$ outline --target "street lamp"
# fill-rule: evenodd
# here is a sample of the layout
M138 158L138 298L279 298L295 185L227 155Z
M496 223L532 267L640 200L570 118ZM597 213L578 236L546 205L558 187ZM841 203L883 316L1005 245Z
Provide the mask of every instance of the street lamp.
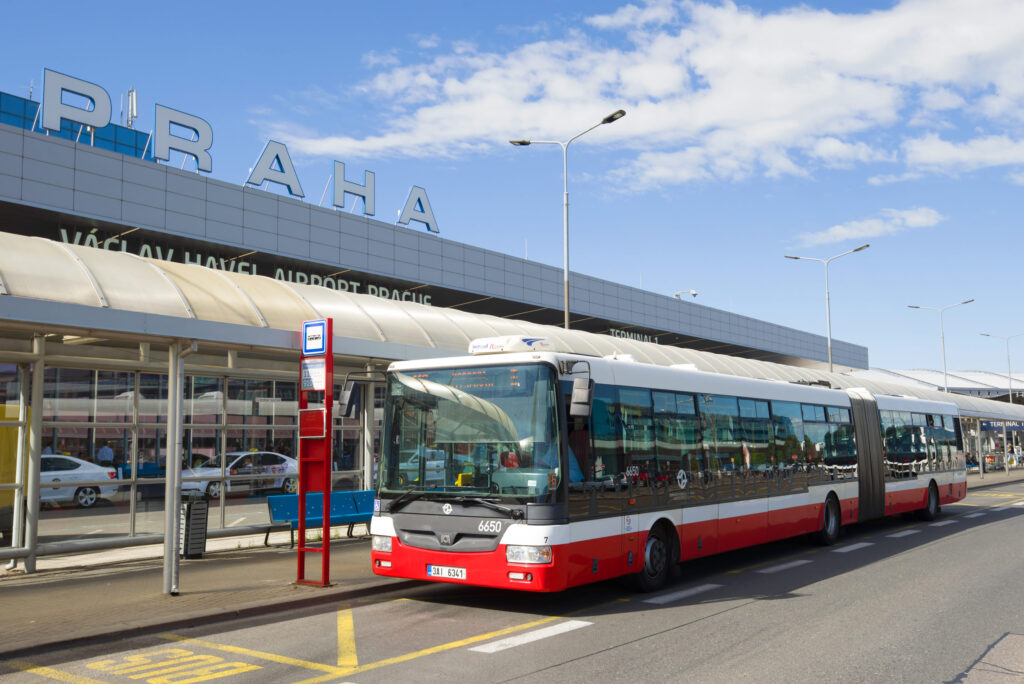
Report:
M564 328L569 330L569 258L568 235L568 209L569 205L567 183L567 149L569 144L588 132L601 125L612 123L625 116L626 112L620 109L604 117L601 121L571 138L566 142L542 140L509 140L511 144L517 146L528 146L532 144L551 144L558 145L562 148L563 156L563 180L564 200L563 223L563 264Z
M829 372L833 372L832 347L830 316L830 298L828 272L828 266L831 261L847 255L867 249L871 244L865 244L856 248L834 256L824 259L819 258L785 255L785 258L797 260L805 260L816 261L824 264L825 270L826 319L827 335L827 352L828 356Z
M675 292L674 297L681 300L682 299L681 295L688 294L695 298L698 296L698 291L691 289L687 290L682 290Z
M932 307L913 305L908 305L908 308L930 310L939 312L940 332L940 339L943 363L944 383L944 391L948 394L948 376L946 362L946 356L944 340L944 335L943 314L945 310L959 306L968 304L974 302L973 298L942 307Z
M1009 340L1024 335L1024 332L1012 335L1008 336L993 335L986 333L979 333L983 336L996 338L1004 340L1006 345L1007 365L1007 374L1009 393L1009 402L1013 405L1012 381Z

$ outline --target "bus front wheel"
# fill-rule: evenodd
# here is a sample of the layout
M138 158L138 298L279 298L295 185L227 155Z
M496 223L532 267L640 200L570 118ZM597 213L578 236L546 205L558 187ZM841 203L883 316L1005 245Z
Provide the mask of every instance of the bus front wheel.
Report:
M639 590L646 592L656 591L664 586L669 578L672 561L671 547L660 527L655 527L650 531L645 544L643 569L634 576L634 582Z

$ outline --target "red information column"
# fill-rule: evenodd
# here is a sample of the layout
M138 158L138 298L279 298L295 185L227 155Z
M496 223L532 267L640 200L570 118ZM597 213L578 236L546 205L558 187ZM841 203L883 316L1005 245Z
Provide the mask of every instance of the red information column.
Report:
M329 586L330 536L330 506L332 475L333 357L333 318L302 322L301 342L299 410L299 454L298 529L299 533L297 583L324 586ZM306 517L323 520L320 545L306 545ZM321 554L321 575L319 581L306 579L306 556L309 552Z

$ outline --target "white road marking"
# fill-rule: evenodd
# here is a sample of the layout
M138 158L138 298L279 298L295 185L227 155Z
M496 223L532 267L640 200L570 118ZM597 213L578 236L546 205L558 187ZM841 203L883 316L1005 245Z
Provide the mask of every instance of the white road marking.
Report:
M867 542L863 542L859 543L853 544L836 549L831 552L836 553L845 553L853 551L862 549L868 547L873 546L873 543Z
M1024 501L1019 501L1012 504L1011 505L1015 507L1024 507Z
M892 534L886 535L888 539L889 538L900 538L908 536L919 533L919 530L915 529L909 529L907 530L903 530Z
M985 513L987 512L977 512L963 516L965 518L974 518L981 517L987 514Z
M486 644L472 648L468 650L484 653L493 653L564 633L588 626L593 623L579 620L571 620Z
M948 519L950 520L945 520L929 524L934 527L939 527L954 524L958 521L954 519Z
M678 600L716 589L722 586L718 584L706 584L650 598L643 601L644 603L660 605L673 602Z
M757 572L761 574L772 574L785 571L800 566L811 563L811 560L796 560L791 562L758 570Z
M247 519L247 516L243 516L227 524L228 527L232 527L239 524Z
M1009 510L1014 506L1011 505L1005 505L1007 506L1003 506L993 509L994 512L1001 512Z

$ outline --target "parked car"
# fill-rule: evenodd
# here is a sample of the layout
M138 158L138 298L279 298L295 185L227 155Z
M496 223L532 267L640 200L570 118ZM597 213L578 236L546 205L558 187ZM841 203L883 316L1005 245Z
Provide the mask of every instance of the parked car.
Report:
M225 480L227 493L246 493L254 491L279 490L284 493L291 494L298 492L298 461L292 458L275 452L265 451L255 452L232 452L225 454L226 476L251 476L252 479ZM221 482L214 479L221 475L220 457L211 457L190 468L183 469L182 491L192 490L205 491L210 498L219 498ZM202 478L190 482L184 478Z
M114 468L105 467L74 457L62 455L49 455L43 454L41 458L40 489L40 501L45 502L63 503L72 502L83 508L93 507L99 498L111 498L118 490L118 486L88 485L79 486L73 483L91 481L116 480L119 476Z

